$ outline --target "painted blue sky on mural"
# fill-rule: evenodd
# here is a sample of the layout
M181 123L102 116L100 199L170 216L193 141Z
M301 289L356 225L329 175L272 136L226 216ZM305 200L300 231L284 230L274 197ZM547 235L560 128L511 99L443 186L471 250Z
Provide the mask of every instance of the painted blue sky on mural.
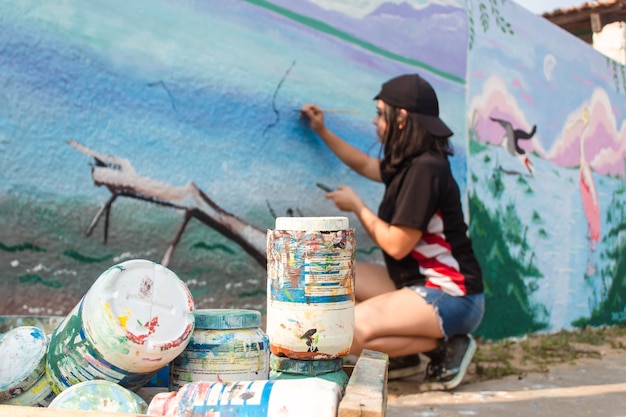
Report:
M465 45L453 43L458 52L433 58L427 54L418 62L419 54L368 43L365 25L351 34L332 32L333 18L302 24L287 11L277 11L257 5L265 2L228 2L199 4L194 2L66 2L62 5L27 0L15 7L29 17L2 15L3 48L16 50L15 54L2 54L0 82L0 117L1 153L8 168L1 189L67 195L90 195L96 193L88 173L87 160L66 144L70 137L94 150L129 159L138 173L177 186L193 181L227 208L242 204L238 190L257 189L243 204L263 204L266 197L287 205L295 190L311 194L314 182L343 183L350 174L313 136L299 118L297 108L312 100L327 108L355 110L359 113L328 115L328 124L362 149L378 152L371 120L375 111L372 99L384 79L408 71L422 72L439 89L443 116L456 132L463 132L463 85L456 80L463 72ZM380 190L357 177L349 179L356 189L376 203ZM463 32L462 11L449 7L450 28ZM463 147L459 147L456 170L464 170ZM172 15L186 23L184 28L169 25ZM451 68L430 73L422 68L433 65ZM20 152L34 153L35 158L27 160L17 157ZM291 175L285 179L283 171L272 166L291 167ZM406 36L418 36L430 27L417 28ZM390 18L388 12L363 19ZM261 183L253 183L260 177L249 174L264 172ZM336 19L354 19L346 15L336 15ZM232 31L232 21L239 22L236 31ZM90 126L87 132L76 126Z

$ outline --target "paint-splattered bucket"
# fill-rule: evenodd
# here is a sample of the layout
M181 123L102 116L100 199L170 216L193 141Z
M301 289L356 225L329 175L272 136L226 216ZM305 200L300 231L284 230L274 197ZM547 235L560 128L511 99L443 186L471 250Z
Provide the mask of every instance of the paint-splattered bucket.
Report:
M101 379L117 383L131 389L142 387L156 373L182 352L187 345L194 327L193 299L186 285L170 270L163 266L147 260L130 260L114 266L101 274L80 302L51 335L46 371L52 384L53 391L58 394L67 388L80 382Z
M40 378L39 381L22 393L14 397L4 401L0 401L0 404L9 405L13 405L33 407L48 407L51 402L53 401L56 396L52 390L48 379L44 373Z
M354 267L356 248L353 229L349 229L348 219L344 217L281 217L276 219L276 229L267 231L267 272L268 276L267 305L267 331L270 341L270 350L274 355L306 360L338 358L347 355L352 342L354 322Z
M339 358L323 360L300 360L277 356L272 354L270 357L270 367L271 369L269 378L272 380L309 378L316 377L337 383L340 387L343 393L350 378L343 369L343 358Z
M341 397L340 388L336 383L318 378L296 380L275 380L241 381L232 383L206 382L197 382L184 385L178 392L162 393L156 394L150 402L147 413L149 415L171 417L206 416L252 417L276 416L287 417L336 417L338 405Z
M239 309L203 309L195 311L195 328L190 341L185 350L170 365L170 390L176 391L187 383L199 381L213 381L228 382L232 381L268 379L269 373L269 341L267 336L261 329L261 313L253 310Z
M107 412L118 413L145 414L147 407L147 403L139 396L135 393L113 382L102 380L80 382L67 389L57 396L50 404L48 408Z
M21 396L40 381L44 375L48 342L46 335L42 329L32 326L21 326L12 329L5 333L0 334L0 402L5 403L9 401L19 401L19 405L33 405L20 402L28 399Z

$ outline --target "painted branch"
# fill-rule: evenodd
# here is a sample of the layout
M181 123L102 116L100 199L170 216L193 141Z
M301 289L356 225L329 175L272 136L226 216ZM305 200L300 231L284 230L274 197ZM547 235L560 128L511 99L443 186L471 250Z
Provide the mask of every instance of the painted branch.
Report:
M262 266L266 267L266 236L265 231L258 227L221 208L213 201L192 182L182 187L177 187L154 180L137 174L127 159L101 154L90 149L71 139L68 143L81 152L95 159L97 165L92 168L92 175L94 182L97 186L106 186L112 194L134 198L169 207L185 210L186 214L197 219L238 244ZM173 247L169 248L165 259L169 261L173 251Z

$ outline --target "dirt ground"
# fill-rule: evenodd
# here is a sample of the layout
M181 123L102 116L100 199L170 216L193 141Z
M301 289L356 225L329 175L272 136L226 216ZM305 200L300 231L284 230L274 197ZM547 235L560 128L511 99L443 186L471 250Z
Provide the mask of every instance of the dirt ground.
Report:
M583 358L589 358L593 360L601 360L606 356L626 353L626 325L598 328L585 328L572 331L565 331L548 335L535 335L517 339L510 339L494 342L477 339L477 351L462 384L468 384L515 375L522 380L530 374L547 373L556 368L570 365ZM423 374L411 378L388 382L388 396L400 396L413 394L419 392L419 385L423 378ZM428 359L422 355L422 369L425 370Z

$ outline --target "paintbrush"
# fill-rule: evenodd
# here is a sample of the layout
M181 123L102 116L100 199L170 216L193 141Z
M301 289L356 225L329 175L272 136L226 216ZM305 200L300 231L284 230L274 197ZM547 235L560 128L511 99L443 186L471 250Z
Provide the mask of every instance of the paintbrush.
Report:
M348 113L357 114L362 112L360 110L340 109L325 109L320 111L327 113ZM296 112L301 112L301 110L293 110Z

